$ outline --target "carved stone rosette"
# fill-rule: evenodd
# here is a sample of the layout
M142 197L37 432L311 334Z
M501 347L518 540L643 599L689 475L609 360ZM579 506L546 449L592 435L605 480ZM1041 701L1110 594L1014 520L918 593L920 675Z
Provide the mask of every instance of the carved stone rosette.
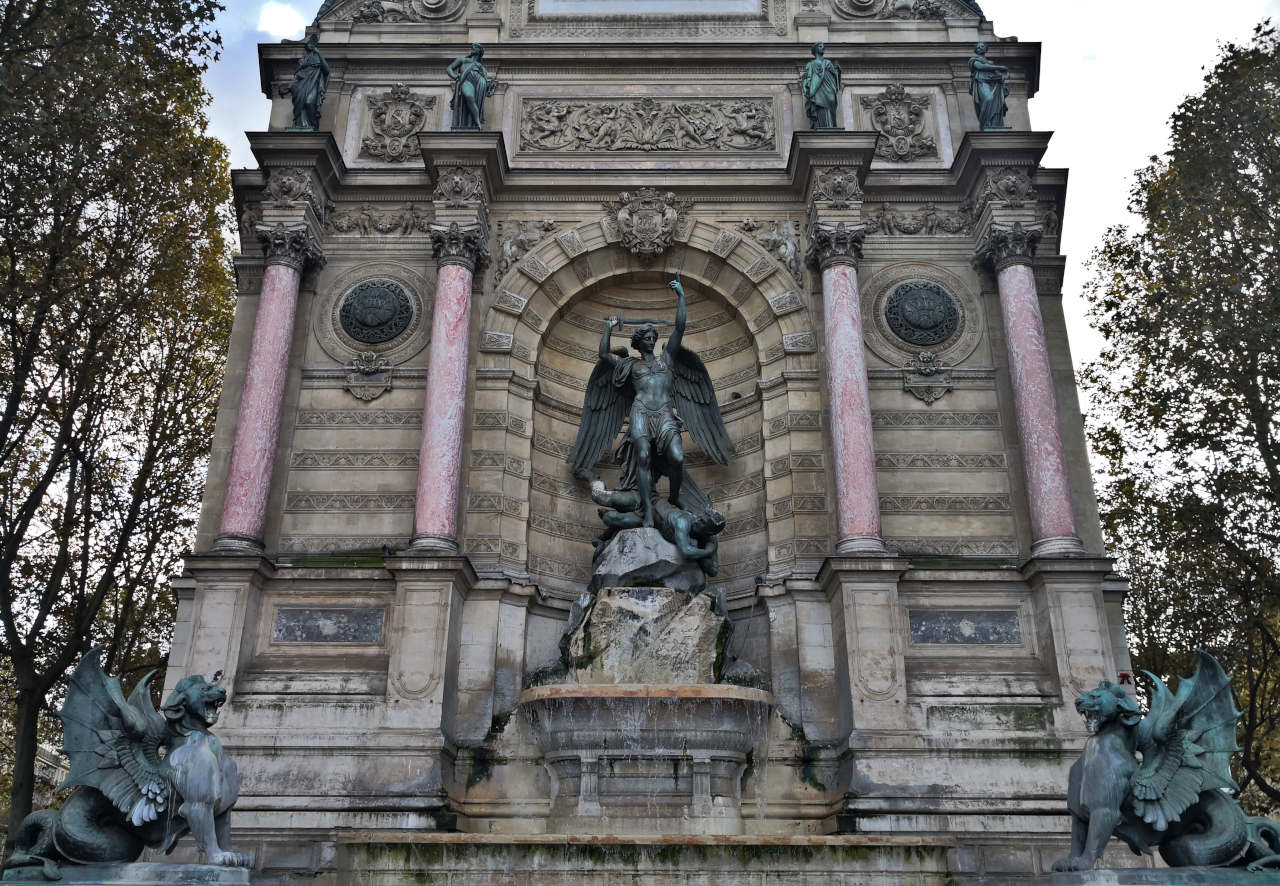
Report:
M855 266L861 261L865 229L864 225L851 223L833 223L815 222L809 227L807 261L821 271L833 265L844 264Z
M1026 227L1016 222L1011 225L993 223L979 244L974 259L976 265L989 268L997 273L1005 268L1019 264L1031 265L1043 233L1041 226Z
M309 266L320 268L324 266L326 259L324 251L306 224L288 225L279 222L274 226L258 225L255 232L263 247L266 265L280 264L302 270Z
M439 266L452 265L461 265L473 272L487 263L489 259L489 253L486 245L487 233L483 225L477 224L459 225L456 221L446 225L433 223L430 227L430 234L434 256Z

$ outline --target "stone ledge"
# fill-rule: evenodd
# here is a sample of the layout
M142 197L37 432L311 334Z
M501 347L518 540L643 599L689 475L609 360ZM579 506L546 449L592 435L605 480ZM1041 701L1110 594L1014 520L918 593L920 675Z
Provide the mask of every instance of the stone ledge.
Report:
M87 865L61 864L62 878L56 882L73 886L182 886L186 884L201 884L205 886L249 886L248 869L196 864L171 863L95 864ZM2 879L3 883L50 883L38 866L5 870Z
M957 886L1277 886L1280 882L1280 872L1275 871L1252 873L1242 868L1196 868L1164 869L1099 870L1085 872L1017 875L990 875L956 880Z

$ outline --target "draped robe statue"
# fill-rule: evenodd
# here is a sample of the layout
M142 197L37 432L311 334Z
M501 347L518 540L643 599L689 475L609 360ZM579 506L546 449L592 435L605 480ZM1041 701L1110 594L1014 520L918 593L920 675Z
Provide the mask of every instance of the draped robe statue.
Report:
M825 45L820 42L812 46L813 59L807 63L802 81L806 115L812 129L830 129L839 128L836 115L842 75L839 63L824 58Z
M969 64L971 75L970 89L981 131L1009 129L1003 120L1007 111L1006 99L1010 91L1005 82L1005 76L1009 72L1007 67L995 64L986 58L988 48L986 43L979 42L975 50L975 56L970 59Z
M292 96L293 120L292 131L316 131L319 126L322 107L330 77L329 66L318 49L318 33L313 33L307 40L304 53L290 85L284 89Z
M487 71L481 60L484 54L484 46L474 42L469 55L456 58L449 66L446 73L454 82L454 94L450 104L453 113L451 127L452 131L477 131L483 128L483 108L486 97L492 95L496 87L496 81L489 78Z

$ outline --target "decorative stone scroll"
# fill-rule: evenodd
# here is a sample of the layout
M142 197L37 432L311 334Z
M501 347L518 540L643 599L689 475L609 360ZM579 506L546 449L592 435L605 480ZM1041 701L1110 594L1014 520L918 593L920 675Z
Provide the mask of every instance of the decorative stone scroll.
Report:
M465 8L469 0L353 0L345 3L326 3L317 17L338 21L351 21L358 24L447 21L458 17Z
M931 103L931 96L909 94L901 84L889 85L880 95L860 97L860 104L869 112L872 125L880 135L875 150L876 157L895 162L908 162L925 157L938 157L938 150L935 138L926 134L927 112Z
M658 99L646 97L638 99L599 99L586 100L522 99L518 146L521 151L556 152L650 152L665 151L726 152L772 151L778 147L772 97L709 99Z
M368 96L366 100L369 116L369 134L363 138L359 155L387 162L402 162L420 159L421 155L415 135L426 125L428 112L435 107L436 97L412 93L405 84L396 84L387 92L379 96Z

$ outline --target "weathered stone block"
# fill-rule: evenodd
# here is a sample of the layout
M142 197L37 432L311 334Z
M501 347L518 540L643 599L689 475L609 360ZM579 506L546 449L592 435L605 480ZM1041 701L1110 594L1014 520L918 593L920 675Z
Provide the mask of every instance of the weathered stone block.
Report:
M201 884L205 886L247 886L249 879L247 869L198 864L166 863L103 864L81 865L66 864L61 866L62 878L57 882L79 886L125 886L181 886L185 884ZM6 883L49 883L40 867L24 867L5 871L1 880Z
M696 594L706 586L706 577L699 566L684 559L674 545L664 539L656 528L642 528L621 531L607 544L596 559L589 588L593 592L606 587L634 588L653 587L664 587Z

